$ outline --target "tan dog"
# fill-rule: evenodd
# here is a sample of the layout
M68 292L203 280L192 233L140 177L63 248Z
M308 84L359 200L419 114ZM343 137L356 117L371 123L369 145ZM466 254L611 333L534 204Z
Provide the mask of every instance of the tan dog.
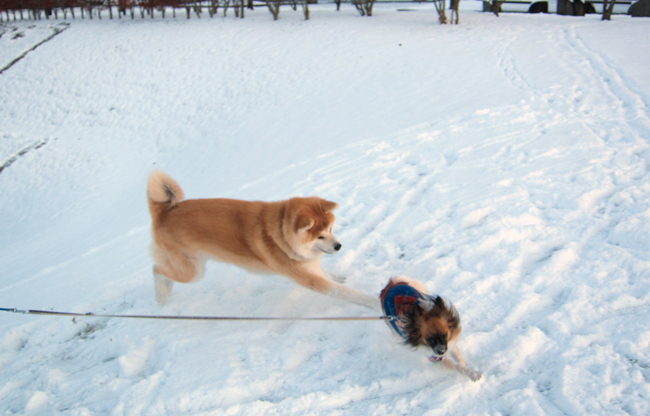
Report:
M314 291L375 309L379 307L377 300L369 295L344 286L334 281L321 269L320 258L325 253L332 254L340 250L341 245L331 231L336 218L332 212L339 205L318 197L298 198L274 202L248 201L228 199L198 199L182 201L184 195L182 189L171 177L159 170L151 174L148 181L148 201L152 220L154 273L156 298L159 304L164 305L172 290L173 282L190 283L198 280L203 276L206 259L210 259L233 264L254 272L285 275L301 285Z

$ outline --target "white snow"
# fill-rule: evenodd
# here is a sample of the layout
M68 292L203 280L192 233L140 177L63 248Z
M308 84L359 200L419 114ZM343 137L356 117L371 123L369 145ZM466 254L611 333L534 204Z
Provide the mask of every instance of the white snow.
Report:
M0 413L39 415L445 415L617 415L650 414L650 92L650 21L616 14L611 22L601 22L599 14L582 17L484 13L461 9L460 25L439 26L433 4L376 4L374 17L362 18L349 3L336 13L334 4L312 5L310 21L286 6L276 22L265 8L248 11L244 20L228 17L129 19L79 19L5 22L0 27L0 69L59 28L66 28L0 75L0 202L0 307L117 314L271 316L371 316L372 311L313 293L279 276L255 276L232 266L210 263L203 281L177 287L165 308L155 304L148 246L150 239L144 184L150 171L161 167L180 183L188 198L217 197L275 200L297 195L317 195L339 202L335 231L344 246L341 252L324 260L324 267L356 289L377 294L392 275L404 274L423 281L430 290L452 300L462 316L464 329L459 345L470 365L481 370L485 378L478 382L427 361L426 353L401 346L383 322L204 322L0 315Z

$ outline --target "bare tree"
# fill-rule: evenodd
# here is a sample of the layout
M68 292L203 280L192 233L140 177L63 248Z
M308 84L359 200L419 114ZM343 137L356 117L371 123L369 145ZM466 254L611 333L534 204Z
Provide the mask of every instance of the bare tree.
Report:
M611 17L613 13L614 7L616 3L616 0L612 0L612 1L608 8L608 0L604 0L603 7L603 13L601 21L602 20L610 20L611 22Z
M446 24L447 22L446 12L445 7L446 5L445 0L434 0L434 4L438 13L439 17L439 20L440 24Z
M454 24L452 23L458 24L459 18L459 6L460 0L450 0L450 4L451 16L450 23ZM455 23L454 20L454 13L456 17Z
M210 0L210 5L208 10L209 12L209 16L212 17L218 13L219 1L220 0Z
M309 20L310 14L308 6L309 0L302 0L303 12L304 12L305 20Z
M498 17L500 12L502 11L501 5L506 1L504 0L491 0L490 3L490 11L492 12Z
M267 6L273 15L275 21L279 18L279 13L281 4L289 4L296 11L299 2L302 6L304 15L306 20L308 20L310 16L310 13L308 5L308 0L266 0Z
M274 20L277 20L279 16L280 7L281 1L279 0L266 0L267 7L268 7L270 11L273 15Z
M372 16L372 9L374 5L375 1L376 0L352 0L352 2L355 6L361 15L362 16ZM337 8L339 4L341 3L337 3Z

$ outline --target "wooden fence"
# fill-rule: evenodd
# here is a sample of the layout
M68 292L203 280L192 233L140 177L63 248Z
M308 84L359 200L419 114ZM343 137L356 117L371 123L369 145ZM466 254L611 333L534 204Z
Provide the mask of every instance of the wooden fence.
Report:
M36 20L62 17L67 18L97 18L108 17L109 19L127 17L133 18L138 15L143 18L148 17L154 18L156 12L164 18L168 11L175 17L177 10L184 11L188 18L192 15L199 17L205 12L212 17L221 9L226 13L229 8L233 9L237 17L244 17L244 7L253 7L253 0L1 0L0 5L0 21L32 19ZM307 0L268 0L257 6L279 3L284 4L290 4L295 8Z
M211 18L221 10L225 16L229 9L233 9L235 16L243 18L246 8L267 7L273 15L274 19L278 18L280 6L289 6L296 10L301 5L306 19L309 18L309 5L317 0L0 0L0 22L15 20L33 20L66 18L98 18L107 17L111 19L127 17L134 18L136 16L153 18L157 15L165 18L166 14L170 12L174 18L178 10L189 18L193 15L200 17L206 12ZM352 3L362 15L371 15L372 6L377 0L333 0L339 9L342 1Z

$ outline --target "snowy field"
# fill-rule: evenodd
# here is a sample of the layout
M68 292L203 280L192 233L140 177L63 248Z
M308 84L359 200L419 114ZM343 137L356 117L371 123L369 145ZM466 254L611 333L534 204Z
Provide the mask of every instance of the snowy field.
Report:
M286 6L276 22L265 8L247 11L246 18L159 18L19 21L0 24L0 69L56 31L63 30L0 74L0 265L0 307L119 314L270 316L374 316L378 313L307 291L282 277L252 275L234 267L211 262L201 283L178 286L165 308L155 304L148 248L151 236L144 189L148 173L159 167L179 181L188 198L213 197L271 200L315 194L338 202L336 233L343 245L341 252L324 260L324 268L357 289L377 295L390 276L404 274L422 280L431 291L453 299L465 326L459 345L469 363L485 375L479 383L427 361L427 352L402 347L383 322L191 322L49 317L3 313L0 317L0 415L650 415L650 148L650 20L619 15L603 23L599 15L572 17L461 11L461 25L439 26L433 4L379 4L372 18L361 18L351 5L312 5L310 21Z

